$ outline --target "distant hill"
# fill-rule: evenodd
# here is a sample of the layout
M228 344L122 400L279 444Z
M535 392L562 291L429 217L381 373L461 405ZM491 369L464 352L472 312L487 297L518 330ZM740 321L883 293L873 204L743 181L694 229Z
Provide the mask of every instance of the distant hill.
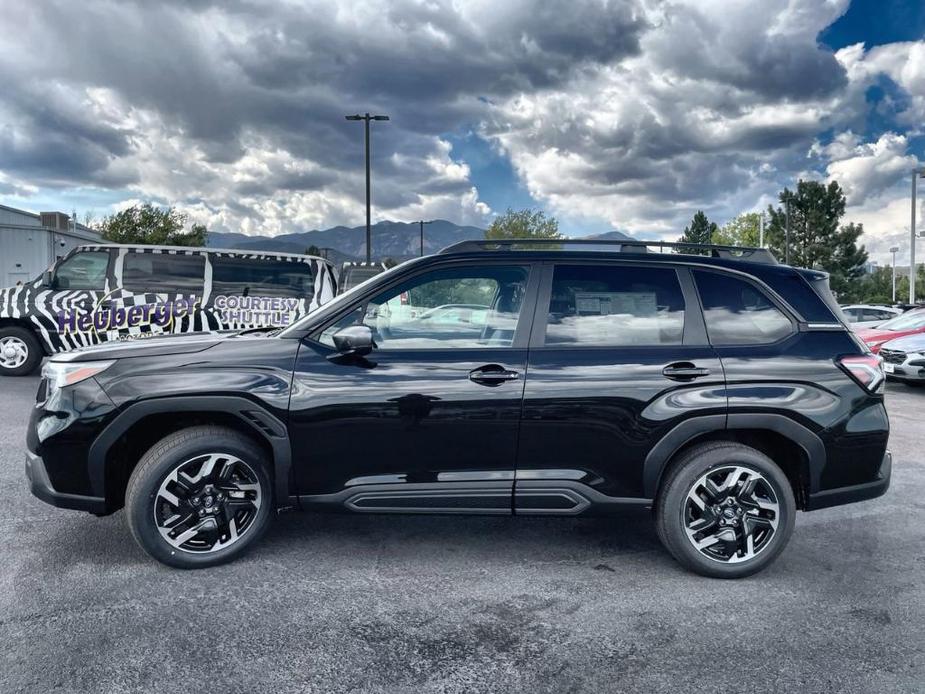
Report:
M208 247L291 253L305 253L308 248L313 245L321 249L328 249L327 256L336 264L353 260L365 260L365 226L353 227L336 226L328 229L284 234L272 237L223 232L209 232ZM373 258L380 261L389 258L399 261L420 255L420 224L384 221L376 224L371 228ZM436 220L424 227L425 242L424 247L425 254L430 254L454 243L467 240L484 239L485 230L474 226L461 226L445 220ZM620 240L633 238L619 231L611 231L587 237L595 239Z
M328 229L284 234L272 237L262 236L250 236L238 233L210 232L208 238L208 247L303 253L312 245L322 249L332 249L328 256L336 263L351 260L365 260L365 226L351 227L338 226ZM409 223L384 221L376 224L371 228L373 258L377 260L388 258L401 260L420 255L420 226L416 223ZM433 253L447 246L460 241L484 238L485 230L474 226L461 226L445 220L436 220L424 227L425 242L424 247L425 254Z

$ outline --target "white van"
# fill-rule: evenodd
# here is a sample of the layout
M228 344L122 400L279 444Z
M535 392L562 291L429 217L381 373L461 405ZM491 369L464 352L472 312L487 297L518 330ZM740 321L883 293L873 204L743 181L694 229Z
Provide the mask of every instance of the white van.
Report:
M0 291L0 375L25 375L33 373L45 355L109 341L160 335L226 331L287 326L337 295L334 265L322 258L304 255L176 247L172 246L114 245L84 245L72 251L34 281Z

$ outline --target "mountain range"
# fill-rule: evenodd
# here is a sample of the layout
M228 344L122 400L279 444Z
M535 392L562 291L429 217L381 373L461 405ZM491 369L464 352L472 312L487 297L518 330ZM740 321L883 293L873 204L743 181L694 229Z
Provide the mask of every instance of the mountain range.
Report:
M290 233L274 236L253 236L239 233L219 232L209 232L208 247L244 250L274 251L288 253L305 253L309 247L314 246L321 250L334 264L365 259L365 226L352 227L336 226L329 229ZM420 223L411 223L384 221L371 226L373 260L382 260L389 258L399 261L420 255ZM473 226L461 226L446 220L435 220L424 225L424 254L430 254L457 242L485 239L485 229ZM616 240L628 239L632 237L618 231L612 231L585 238Z

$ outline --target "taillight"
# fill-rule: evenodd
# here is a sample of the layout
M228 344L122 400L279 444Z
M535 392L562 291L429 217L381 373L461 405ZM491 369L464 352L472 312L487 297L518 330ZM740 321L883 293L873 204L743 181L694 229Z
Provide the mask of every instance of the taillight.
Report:
M863 355L848 355L837 358L836 362L844 371L868 391L876 393L886 380L880 361L876 356L869 354Z

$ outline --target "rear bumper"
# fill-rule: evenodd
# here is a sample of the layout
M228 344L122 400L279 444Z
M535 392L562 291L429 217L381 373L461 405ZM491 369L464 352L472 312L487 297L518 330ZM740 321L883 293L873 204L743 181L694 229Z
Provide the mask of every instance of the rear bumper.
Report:
M892 455L888 449L884 454L876 479L872 481L856 485L825 490L814 494L810 494L806 506L807 511L815 510L872 499L883 495L889 487L892 469Z
M53 487L45 468L44 462L41 457L27 450L25 464L25 472L30 486L30 490L36 497L49 504L56 507L86 511L94 514L101 515L107 512L104 498L57 492Z

